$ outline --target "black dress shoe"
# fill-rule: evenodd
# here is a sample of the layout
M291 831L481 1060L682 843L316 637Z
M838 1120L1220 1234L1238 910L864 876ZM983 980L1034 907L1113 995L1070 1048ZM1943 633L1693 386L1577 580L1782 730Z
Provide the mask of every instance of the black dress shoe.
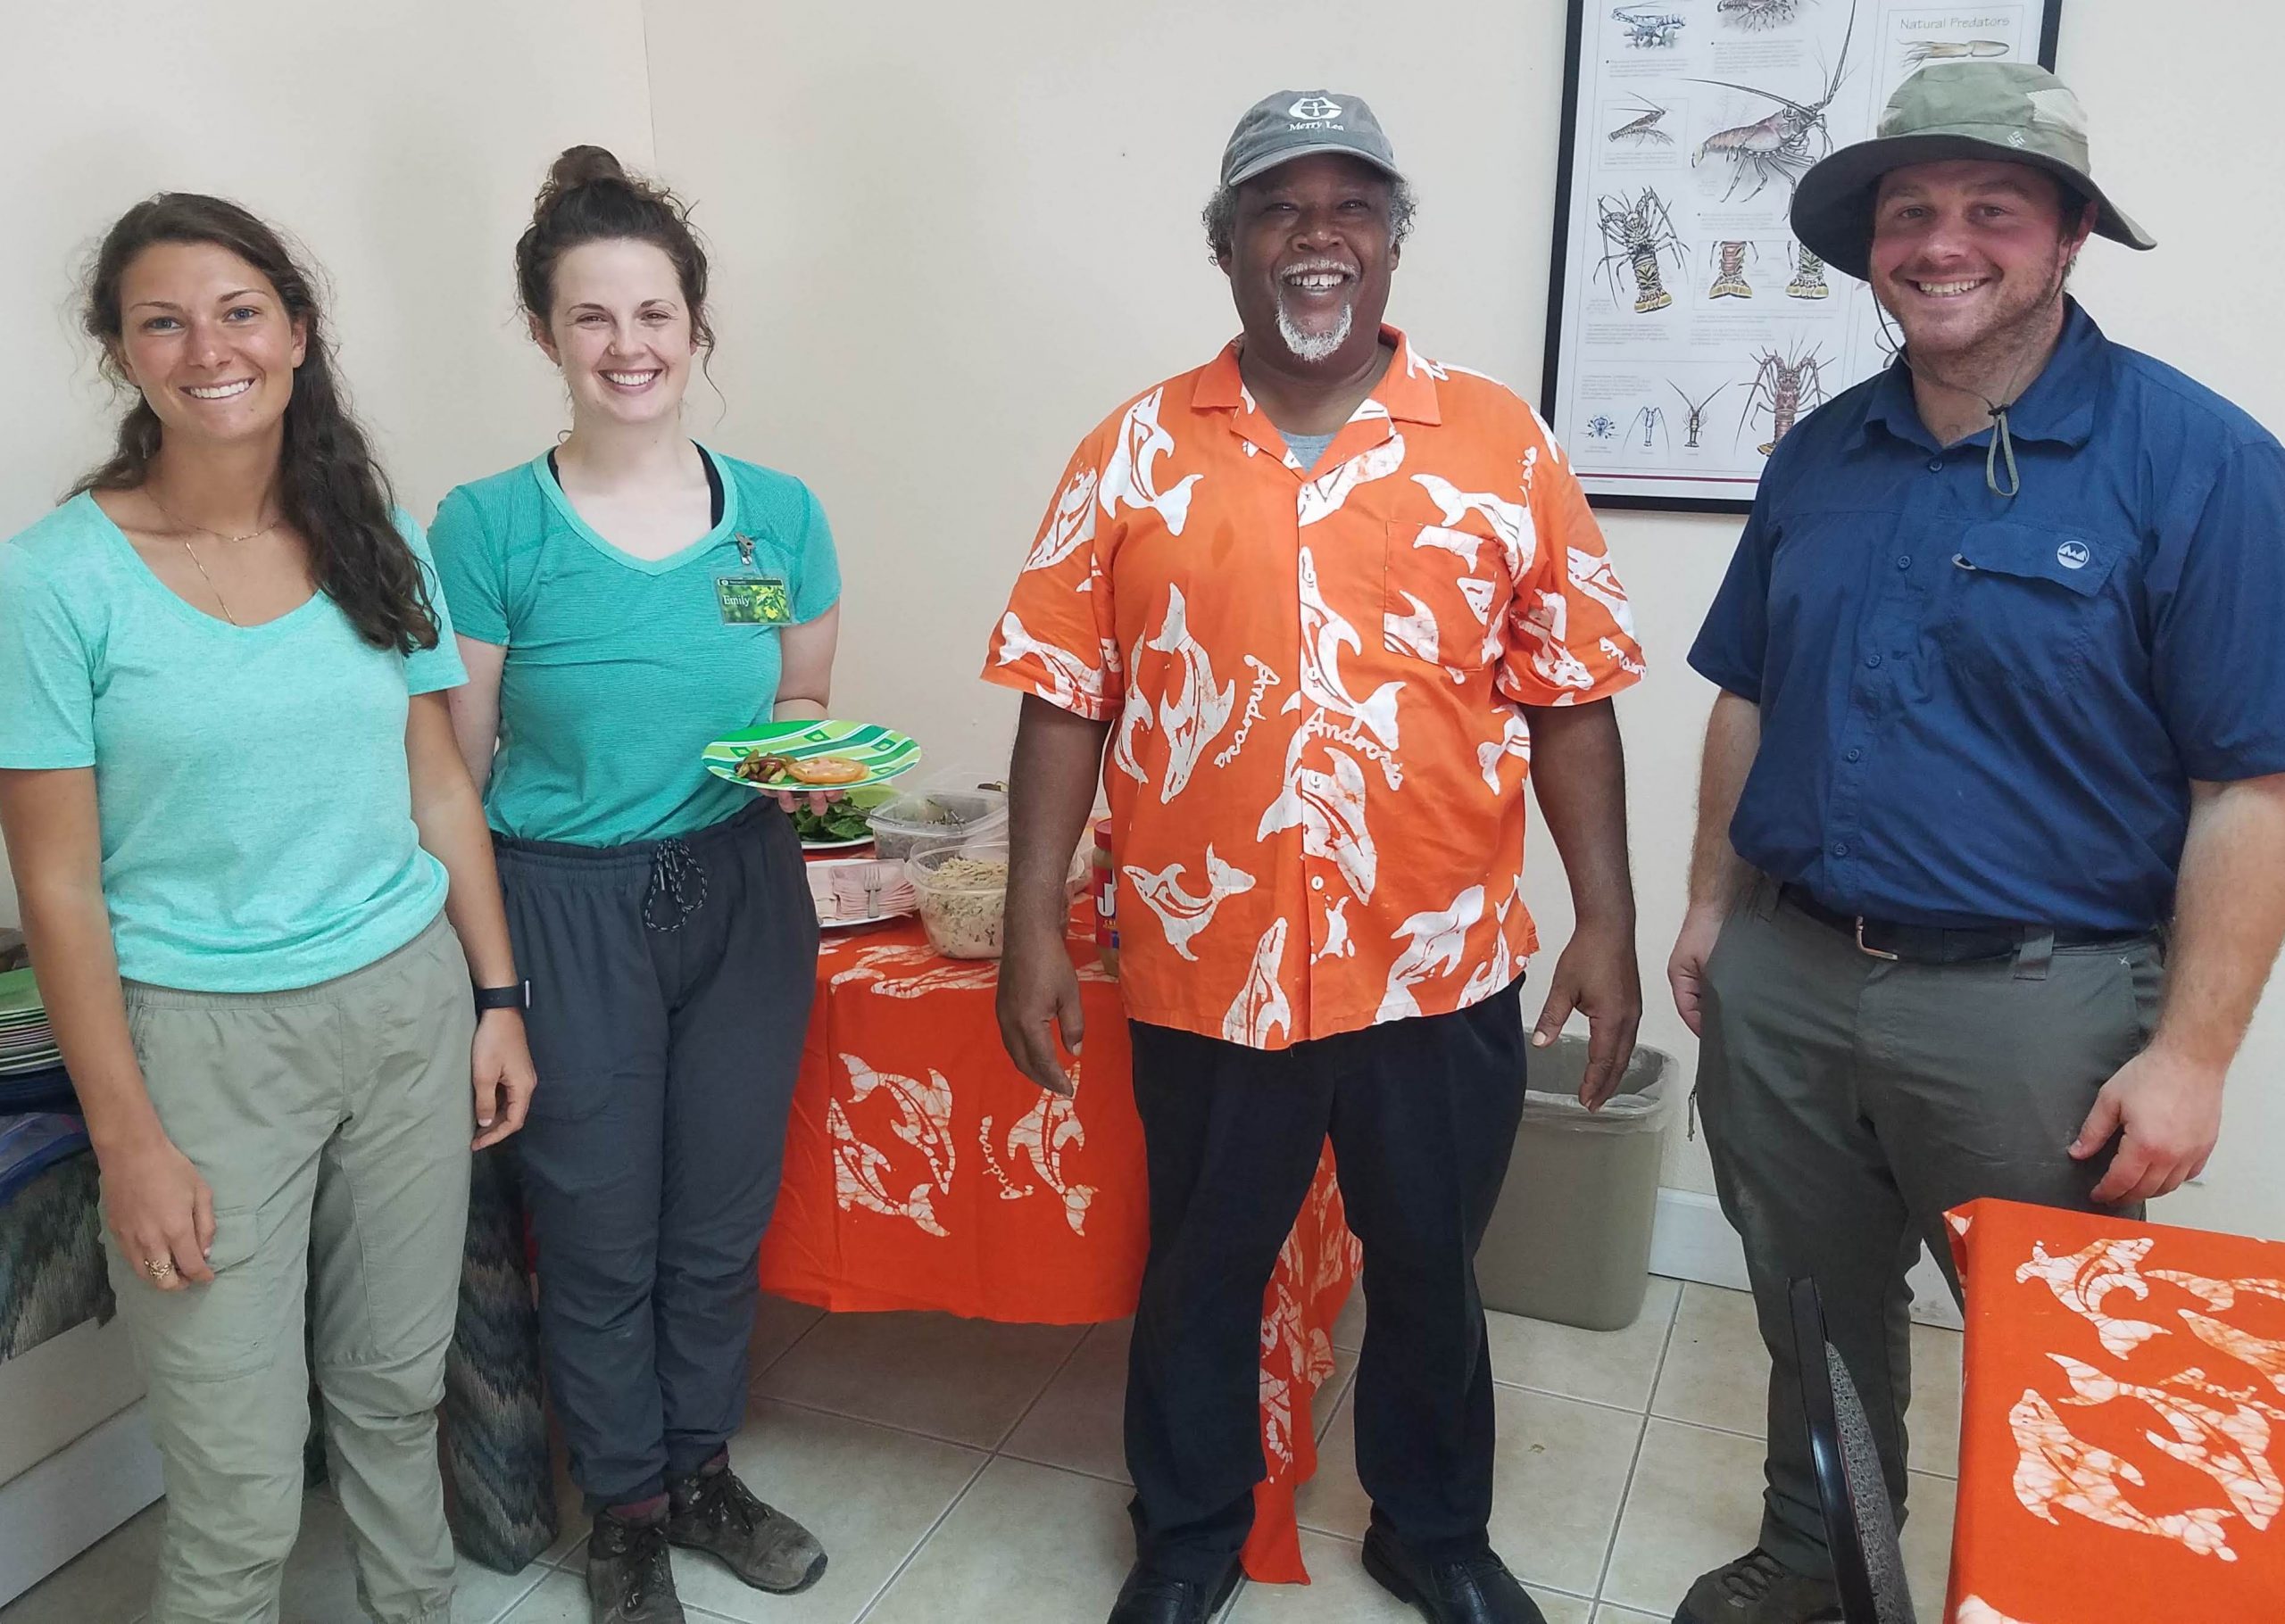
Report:
M1501 1561L1488 1550L1475 1556L1431 1562L1417 1555L1376 1526L1367 1530L1362 1561L1367 1573L1387 1591L1414 1606L1432 1624L1546 1624L1545 1617Z
M1234 1559L1218 1581L1210 1584L1175 1577L1150 1569L1139 1561L1126 1578L1109 1617L1109 1624L1209 1624L1234 1589L1241 1575L1240 1564Z

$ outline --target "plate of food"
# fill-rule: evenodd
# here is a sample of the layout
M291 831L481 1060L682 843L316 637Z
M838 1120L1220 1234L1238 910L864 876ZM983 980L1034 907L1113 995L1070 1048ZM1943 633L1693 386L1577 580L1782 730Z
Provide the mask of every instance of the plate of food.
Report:
M852 850L872 844L875 838L868 815L895 797L895 791L885 784L865 788L840 796L821 810L812 808L806 800L797 802L792 814L796 832L806 852L813 853Z
M834 720L776 722L734 733L709 743L702 754L702 764L712 775L762 791L829 790L844 793L892 781L919 763L920 749L908 734L878 725Z

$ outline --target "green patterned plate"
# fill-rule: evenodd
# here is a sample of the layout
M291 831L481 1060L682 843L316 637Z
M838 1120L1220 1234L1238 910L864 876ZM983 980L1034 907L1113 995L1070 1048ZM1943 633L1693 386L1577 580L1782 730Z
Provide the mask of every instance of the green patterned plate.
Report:
M818 787L843 793L893 780L916 766L921 758L918 745L907 734L877 725L833 720L777 722L732 734L710 743L702 756L706 770L716 776L758 791L765 787L737 777L736 766L749 752L758 750L798 759L824 756L848 757L867 766L866 776L843 784ZM766 786L771 790L805 786L781 783Z
M0 1016L12 1023L46 1018L41 998L30 968L27 967L0 974Z

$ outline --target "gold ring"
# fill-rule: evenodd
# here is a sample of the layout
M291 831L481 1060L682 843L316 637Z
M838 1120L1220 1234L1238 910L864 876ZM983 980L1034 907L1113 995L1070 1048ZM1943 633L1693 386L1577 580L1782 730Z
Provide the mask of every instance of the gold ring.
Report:
M144 1260L143 1266L146 1272L155 1280L163 1280L176 1272L176 1265L170 1258Z

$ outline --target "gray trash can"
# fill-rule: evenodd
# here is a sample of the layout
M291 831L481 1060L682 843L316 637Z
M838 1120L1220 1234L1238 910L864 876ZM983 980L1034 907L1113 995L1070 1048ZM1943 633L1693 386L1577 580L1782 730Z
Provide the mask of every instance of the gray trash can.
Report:
M1566 1037L1530 1056L1530 1084L1508 1175L1476 1261L1482 1300L1488 1308L1598 1330L1619 1330L1636 1320L1644 1299L1664 1134L1674 1101L1675 1062L1660 1049L1638 1048L1617 1090L1599 1112L1589 1113L1575 1098L1588 1052L1585 1040Z

